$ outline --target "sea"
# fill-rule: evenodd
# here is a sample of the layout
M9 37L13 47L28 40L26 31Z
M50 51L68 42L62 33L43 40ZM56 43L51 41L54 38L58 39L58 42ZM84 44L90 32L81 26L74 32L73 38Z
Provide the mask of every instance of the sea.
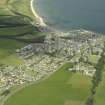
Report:
M101 33L105 33L105 0L34 0L33 5L35 9L35 10L39 16L41 16L46 24L55 29L62 31L68 31L74 29L83 29L92 31Z

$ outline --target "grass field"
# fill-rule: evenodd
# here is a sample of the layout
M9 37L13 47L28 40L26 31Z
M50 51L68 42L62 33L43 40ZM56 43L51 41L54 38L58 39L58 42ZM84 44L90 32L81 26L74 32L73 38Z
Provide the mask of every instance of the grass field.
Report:
M17 41L6 39L7 40L3 39L0 39L0 64L4 64L8 65L12 64L10 65L17 65L22 63L23 62L20 58L19 60L19 56L18 58L16 54L15 56L15 52L17 51L14 51L18 48L20 48L26 44L24 43L22 43Z
M12 96L6 101L5 105L84 105L85 102L90 93L91 81L92 80L88 77L82 75L78 73L72 73L67 70L67 69L72 66L68 63L68 64L63 65L60 69L51 76L45 80L39 82L39 83L32 85L29 86L23 89L16 93Z
M1 13L5 14L7 12L8 15L8 12L11 13L13 15L13 13L10 11L13 10L19 13L21 13L21 14L28 16L32 18L35 19L34 15L33 14L30 7L30 0L0 0L0 9L1 11L0 11L0 15ZM2 9L2 10L1 10ZM3 12L2 12L3 11Z
M33 19L35 19L35 17L32 12L30 6L30 1L32 0L9 0L9 4L10 8L11 8L16 11L24 15L31 17Z

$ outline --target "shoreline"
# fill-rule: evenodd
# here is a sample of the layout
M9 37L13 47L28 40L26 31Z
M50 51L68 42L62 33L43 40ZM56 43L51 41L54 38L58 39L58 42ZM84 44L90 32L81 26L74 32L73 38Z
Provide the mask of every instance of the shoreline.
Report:
M39 26L43 27L44 29L44 27L47 28L47 32L49 29L49 31L58 33L63 34L68 31L63 31L55 29L56 28L51 27L44 22L43 18L39 16L35 10L35 9L33 5L34 0L30 0L30 4L31 10L36 20L36 24ZM91 30L84 29L85 28L81 28L79 29L70 29L70 31L75 30L81 30L82 29L86 31L97 33L101 34L105 34L103 32L99 32Z
M47 25L41 17L36 13L34 8L33 5L34 0L31 0L30 3L30 5L32 12L36 19L38 25L45 27L47 26Z
M39 16L37 12L36 12L34 7L33 4L34 0L30 0L30 4L31 10L36 19L37 24L36 22L36 24L39 26L46 27L50 27L51 30L59 32L64 32L65 34L65 31L57 30L55 28L51 27L44 22L43 18ZM76 29L69 29L70 31L73 30L79 30L77 28L82 29L93 32L101 34L105 34L105 32L102 32L90 29L80 28L82 27L77 27ZM66 32L67 32L67 31L66 30Z

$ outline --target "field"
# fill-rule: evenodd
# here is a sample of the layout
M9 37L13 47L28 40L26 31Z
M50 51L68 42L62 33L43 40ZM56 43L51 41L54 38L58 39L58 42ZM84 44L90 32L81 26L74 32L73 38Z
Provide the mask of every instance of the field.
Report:
M72 66L68 63L66 64L65 64L56 72L51 76L46 79L39 82L33 85L31 85L19 91L12 96L6 101L5 105L84 105L86 100L88 97L90 93L91 83L91 79L88 77L82 75L78 73L73 73L68 71L68 68Z
M26 44L17 41L6 39L8 40L2 39L0 39L0 64L4 64L8 65L12 64L10 65L17 65L22 63L23 62L20 58L19 60L19 56L18 58L16 54L15 55L16 50L15 52L16 49L21 47L25 45Z
M0 15L1 13L5 14L5 12L7 12L7 15L9 11L9 15L10 13L13 14L11 10L17 11L15 11L24 15L26 15L32 18L35 19L34 15L32 13L31 9L30 9L30 0L0 0L0 9L2 9L2 11L0 11ZM2 12L3 11L3 12Z

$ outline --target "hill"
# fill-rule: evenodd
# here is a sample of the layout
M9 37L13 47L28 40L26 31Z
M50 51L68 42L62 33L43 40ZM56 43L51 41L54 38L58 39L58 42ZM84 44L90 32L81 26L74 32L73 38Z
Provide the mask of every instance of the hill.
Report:
M40 37L43 38L44 36L44 34L40 32L39 31L37 27L30 23L34 21L35 24L35 18L31 11L30 6L30 0L0 0L0 60L0 64L20 64L21 60L16 56L15 51L18 48L20 48L28 44L28 43L32 43Z

